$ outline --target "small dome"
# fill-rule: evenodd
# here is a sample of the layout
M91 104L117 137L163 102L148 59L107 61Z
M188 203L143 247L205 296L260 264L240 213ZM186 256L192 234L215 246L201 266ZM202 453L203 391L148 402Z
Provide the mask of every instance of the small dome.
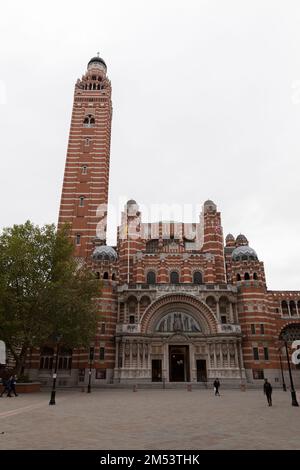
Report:
M92 257L94 261L101 261L105 260L108 261L113 262L117 260L117 254L114 248L110 246L103 245L101 246L97 246L94 250L92 254Z
M248 260L246 261L253 260L258 260L257 254L256 254L255 250L248 246L244 245L240 246L239 246L233 250L232 255L232 256L233 261L241 261Z
M235 246L235 239L233 235L229 233L226 237L225 242L226 240L226 246Z
M226 236L226 242L229 241L235 241L235 240L234 236L230 233Z
M131 199L127 201L126 205L128 206L132 205L136 205L137 203L135 200Z
M98 64L102 65L107 69L106 63L105 62L101 57L97 56L96 56L92 58L91 59L88 63L88 67L87 65L88 69L90 65L93 64Z
M236 239L236 244L237 246L248 245L248 243L249 243L247 239L243 234L239 234Z
M217 209L217 207L215 203L212 200L208 200L204 202L204 212L215 212Z

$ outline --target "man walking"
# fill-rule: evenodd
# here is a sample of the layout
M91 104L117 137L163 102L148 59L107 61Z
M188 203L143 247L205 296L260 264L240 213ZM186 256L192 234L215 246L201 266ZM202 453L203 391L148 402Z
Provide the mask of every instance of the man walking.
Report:
M264 394L266 395L269 407L270 406L272 406L272 387L270 383L269 383L267 379L265 379L264 386Z
M6 393L9 394L10 390L10 383L9 379L3 378L2 377L2 381L3 389L0 395L1 398L5 392Z
M214 386L215 396L220 396L219 390L220 384L220 382L218 378L216 378L213 384Z
M12 376L11 376L9 381L10 385L9 388L9 392L7 396L10 397L11 397L11 392L13 392L16 398L19 395L16 392L16 376L14 375Z

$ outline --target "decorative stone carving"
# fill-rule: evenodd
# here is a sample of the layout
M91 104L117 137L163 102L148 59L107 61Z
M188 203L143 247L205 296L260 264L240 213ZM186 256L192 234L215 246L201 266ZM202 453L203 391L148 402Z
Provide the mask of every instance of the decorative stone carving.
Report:
M176 332L180 331L187 332L201 332L201 328L199 324L195 321L193 317L185 313L177 312L172 312L164 316L158 323L156 327L156 331L163 332Z

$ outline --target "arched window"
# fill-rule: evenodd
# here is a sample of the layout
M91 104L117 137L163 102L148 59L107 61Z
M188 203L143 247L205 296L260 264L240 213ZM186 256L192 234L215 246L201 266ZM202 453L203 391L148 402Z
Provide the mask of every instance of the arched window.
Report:
M88 174L87 173L87 167L88 169L87 165L83 165L81 168L81 173L84 175Z
M258 276L256 272L254 273L253 274L253 278L254 280L258 280Z
M290 303L290 310L291 316L295 316L297 315L297 311L295 301L291 300Z
M115 273L113 273L112 276L112 280L115 281L116 277Z
M221 314L225 314L225 315L229 313L229 299L228 301L227 297L222 296L219 300L219 310Z
M81 241L81 236L82 235L78 234L76 236L76 245L80 245Z
M103 279L109 279L109 275L108 272L104 272L103 277Z
M94 117L90 114L89 114L84 118L83 125L84 127L89 128L94 127L95 123L95 121ZM90 90L92 85L90 83Z
M45 369L47 370L52 369L53 363L54 352L53 348L45 347L41 349L40 356L40 369Z
M135 314L137 309L137 300L136 298L132 296L133 297L129 297L128 302L128 310L129 314Z
M247 271L244 275L244 280L250 280L250 276L248 272Z
M84 207L84 198L85 200L84 196L80 196L79 199L79 205L80 207Z
M237 274L236 279L237 281L241 281L241 275L239 274Z
M284 299L281 304L282 312L283 316L288 316L289 314L289 310L287 302Z
M147 274L147 284L155 284L156 282L156 275L154 271L149 271Z
M129 318L129 322L130 324L134 324L135 322L135 316L134 315L130 315Z
M170 274L170 283L173 284L179 284L179 275L177 271L172 271Z
M72 363L72 351L71 349L61 348L59 351L59 357L58 368L61 369L66 370L71 369Z
M202 278L202 273L198 271L196 271L195 273L194 271L193 278L193 283L196 284L201 284L203 283Z

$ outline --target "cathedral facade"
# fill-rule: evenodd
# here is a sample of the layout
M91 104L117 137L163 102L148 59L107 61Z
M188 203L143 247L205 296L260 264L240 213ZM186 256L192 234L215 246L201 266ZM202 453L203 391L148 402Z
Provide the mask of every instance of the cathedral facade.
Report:
M104 60L98 56L89 61L86 73L76 83L59 218L59 226L69 222L77 260L89 264L99 280L99 330L90 350L60 350L59 359L58 385L72 386L86 384L90 373L93 385L118 384L186 383L204 384L211 383L217 377L229 386L260 385L265 377L278 387L287 376L287 364L284 348L284 338L289 337L288 347L292 348L290 338L300 337L300 291L271 291L267 289L264 265L243 234L223 236L221 215L213 201L205 200L199 219L192 224L171 221L145 222L136 200L128 200L121 217L121 224L118 228L116 246L106 245L106 223L109 181L112 109L111 86ZM46 384L51 384L55 351L49 346L31 354L27 366L31 376ZM300 371L293 364L295 380L300 382Z

